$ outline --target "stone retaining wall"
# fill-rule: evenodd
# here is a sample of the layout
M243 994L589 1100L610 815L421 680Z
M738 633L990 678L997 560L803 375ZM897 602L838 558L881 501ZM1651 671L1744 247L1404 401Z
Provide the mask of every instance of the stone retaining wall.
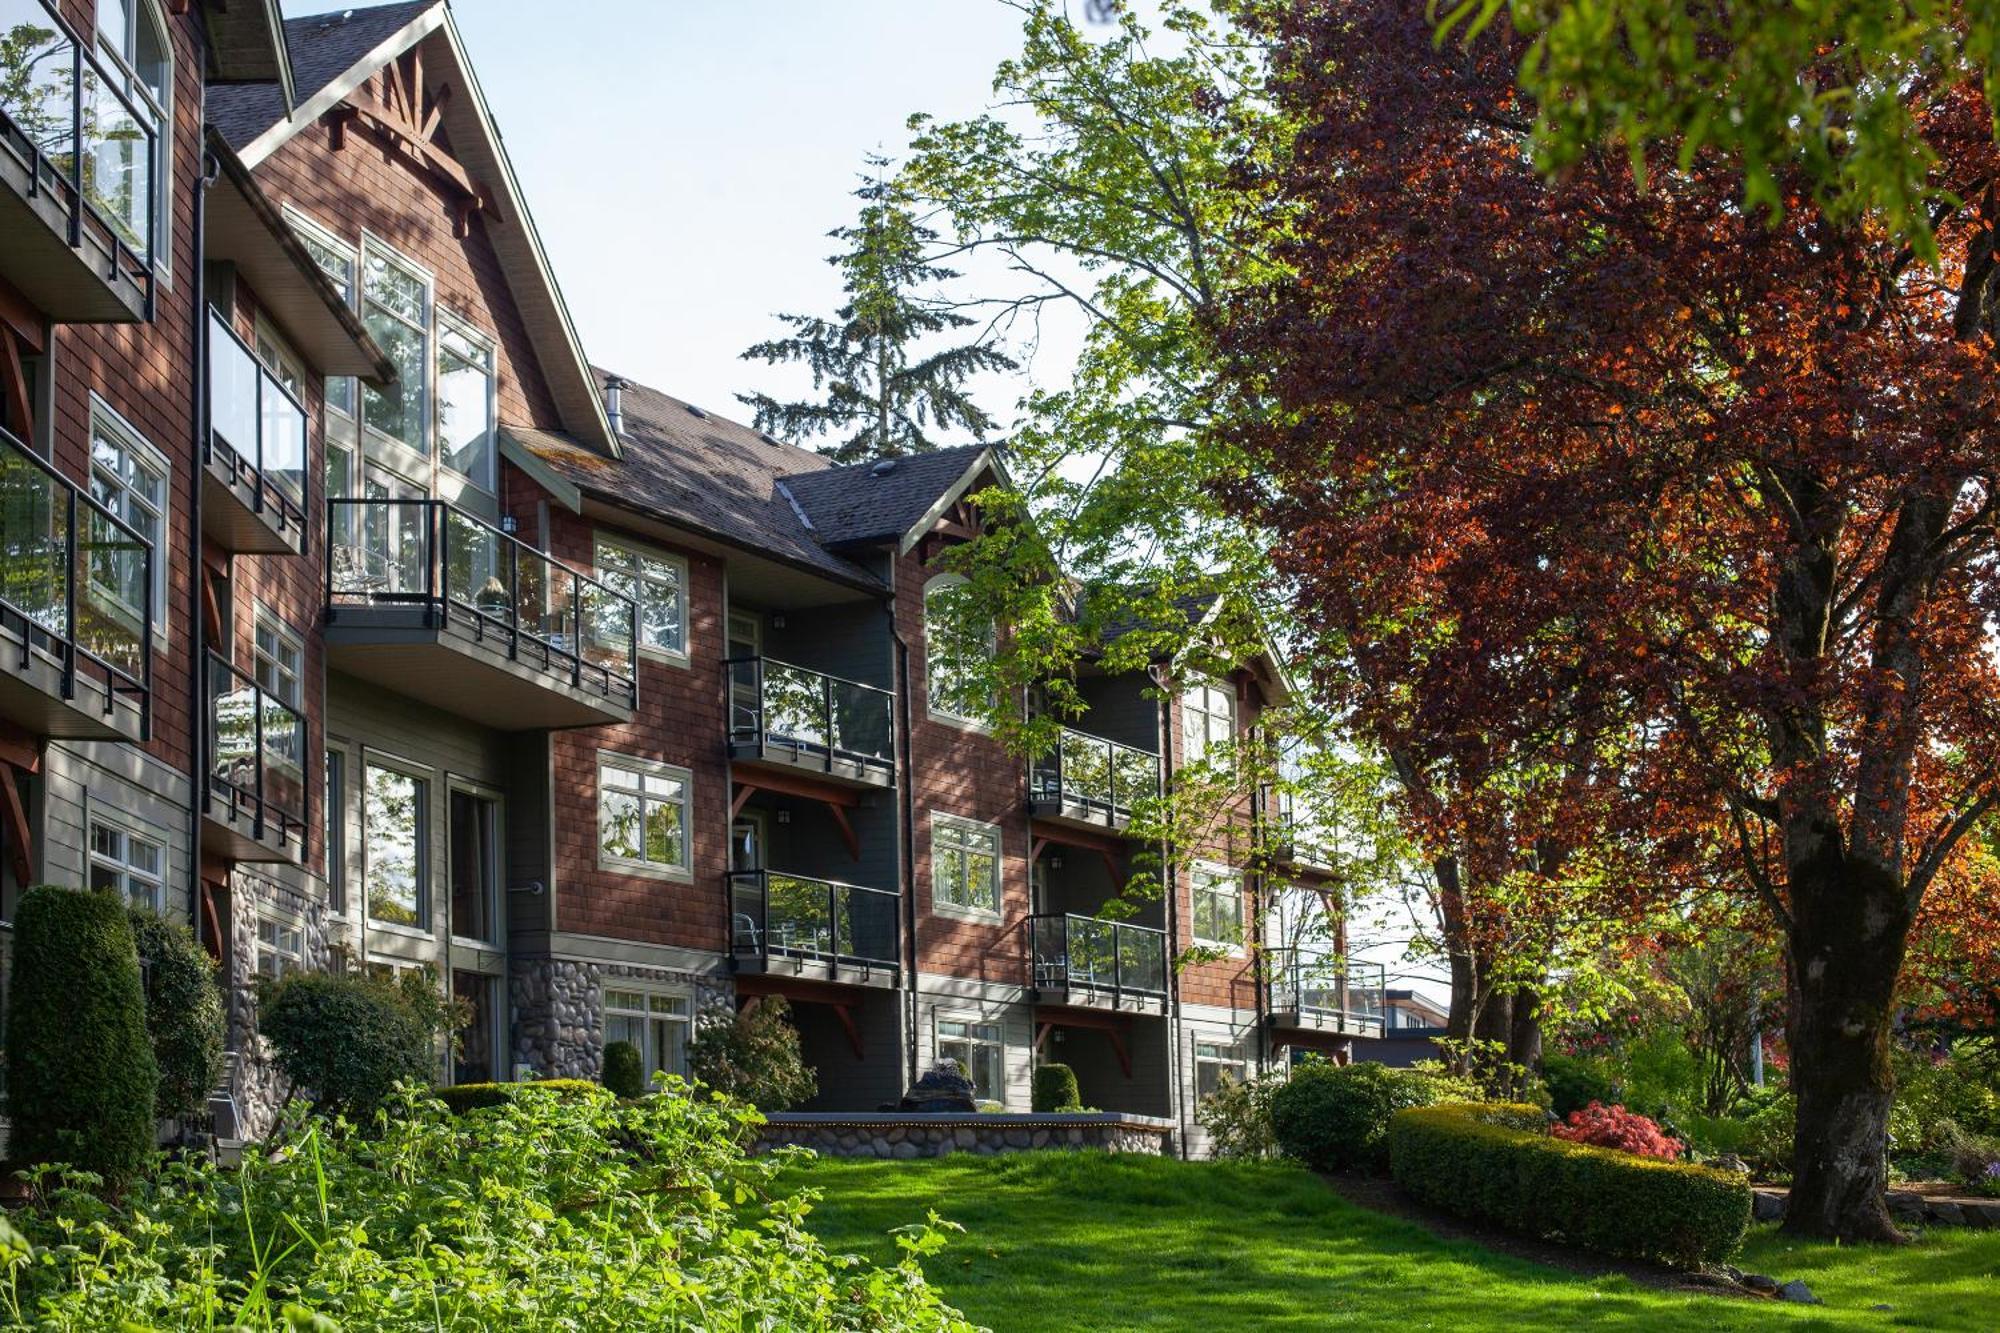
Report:
M1892 1218L1896 1223L1971 1227L1985 1229L2000 1229L2000 1199L1965 1197L1933 1197L1908 1191L1890 1190L1886 1199ZM1761 1221L1777 1221L1785 1216L1789 1192L1777 1187L1756 1187L1754 1194L1754 1216Z
M1165 1119L1116 1113L1032 1114L772 1113L759 1132L754 1149L762 1153L782 1145L801 1145L825 1156L900 1159L944 1156L959 1152L986 1155L1047 1149L1095 1150L1156 1155L1168 1152L1175 1123Z

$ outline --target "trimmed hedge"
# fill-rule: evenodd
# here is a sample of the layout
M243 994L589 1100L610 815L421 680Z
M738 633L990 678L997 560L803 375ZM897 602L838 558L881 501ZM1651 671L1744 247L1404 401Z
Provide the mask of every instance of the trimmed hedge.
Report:
M1073 1068L1063 1063L1046 1063L1036 1067L1032 1087L1031 1109L1038 1114L1081 1110L1081 1101L1078 1083Z
M1392 1118L1389 1134L1392 1173L1399 1186L1424 1203L1467 1218L1616 1257L1642 1259L1686 1267L1722 1261L1737 1249L1751 1221L1752 1191L1742 1175L1554 1139L1537 1129L1546 1119L1536 1107L1446 1104L1402 1111Z
M129 916L145 980L146 1023L159 1075L155 1104L155 1116L165 1119L190 1119L205 1111L209 1097L222 1078L225 1056L225 1010L216 965L185 925L165 919L151 911L134 908Z
M548 1079L514 1083L471 1083L440 1087L433 1090L434 1095L455 1114L501 1105L513 1099L524 1089L532 1088L550 1091L567 1097L594 1094L600 1091L599 1085L584 1079Z
M417 1008L409 988L387 979L369 975L296 972L259 988L258 1027L273 1048L276 1064L295 1090L309 1094L317 1107L356 1119L372 1115L400 1082L428 1083L436 1076L435 1018Z
M107 1187L116 1192L141 1169L156 1148L155 1092L160 1078L146 1027L146 1005L135 942L124 899L117 895L42 885L24 892L16 908L6 1026L7 1106L11 1121L10 1154L16 1158L57 1160L102 1176Z
M643 1095L646 1089L641 1052L631 1042L615 1041L606 1045L603 1051L602 1085L616 1095L628 1099Z
M1388 1166L1387 1134L1392 1115L1403 1109L1429 1105L1442 1100L1435 1080L1425 1073L1364 1061L1341 1067L1319 1059L1298 1065L1289 1080L1272 1094L1270 1106L1272 1128L1282 1153L1318 1171L1381 1170Z

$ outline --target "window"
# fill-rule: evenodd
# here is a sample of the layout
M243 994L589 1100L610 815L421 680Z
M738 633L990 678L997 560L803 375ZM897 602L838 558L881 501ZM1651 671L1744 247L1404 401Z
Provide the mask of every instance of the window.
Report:
M691 1025L691 999L685 993L664 993L614 989L605 990L604 1040L606 1044L623 1040L639 1050L645 1078L649 1088L656 1073L686 1076L686 1051Z
M260 915L257 924L258 931L255 970L258 975L275 979L303 969L302 928L295 923Z
M925 667L930 712L957 721L981 722L992 702L980 693L984 665L996 651L996 634L991 622L974 622L965 603L965 581L955 576L942 576L928 584L924 596L926 658Z
M1243 939L1243 894L1241 878L1234 872L1221 868L1196 866L1191 873L1192 930L1196 943L1209 946L1240 949Z
M133 906L159 911L162 905L165 858L161 841L94 818L90 822L89 882L92 889L119 892Z
M325 430L327 449L327 488L329 496L347 496L353 481L353 453L358 382L352 377L329 377L324 384ZM315 264L325 273L342 299L350 307L354 304L358 266L354 250L329 233L295 214L288 214L288 220Z
M1194 1047L1196 1092L1198 1101L1209 1097L1220 1091L1225 1081L1243 1083L1247 1074L1247 1063L1240 1045L1206 1041L1196 1041Z
M594 562L599 580L613 591L632 598L636 605L641 649L683 660L687 657L686 629L687 611L686 601L687 565L680 559L599 536L596 541Z
M452 993L467 1021L456 1032L455 1048L451 1053L452 1079L458 1084L494 1082L501 1073L496 1054L504 1046L500 1030L501 1014L501 978L455 970L452 974Z
M168 559L166 549L171 471L165 458L105 404L92 399L92 495L153 547L152 614L156 629L166 625ZM140 551L116 549L91 555L91 580L95 590L125 614L134 627L141 623L146 605L145 560Z
M933 907L958 909L995 915L1000 912L1002 842L1000 827L940 814L932 814Z
M450 930L454 936L481 942L496 943L501 874L500 857L500 802L487 794L455 788L449 792Z
M1196 677L1181 693L1185 761L1194 762L1210 757L1211 752L1219 752L1215 757L1225 761L1235 735L1235 699L1233 691L1224 683Z
M150 222L154 266L165 275L170 269L173 54L167 31L154 0L97 0L97 48L116 91L129 103L130 113L114 96L102 95L88 111L97 117L100 140L89 159L89 191L135 252L146 255ZM146 136L124 128L134 114L157 143L157 160L146 162Z
M364 763L363 805L364 891L368 916L379 923L425 927L429 920L426 843L427 781L369 760Z
M329 748L324 753L324 770L325 852L330 911L338 914L346 911L345 765L346 755L341 751Z
M394 366L398 379L384 389L364 384L361 395L363 422L374 433L428 457L429 448L425 387L429 378L431 297L429 280L422 272L370 240L364 249L362 263L362 310L365 326Z
M455 319L441 317L438 322L437 385L437 438L441 465L489 493L495 490L494 379L492 344Z
M664 874L683 879L690 873L689 824L690 774L685 770L635 759L601 755L599 762L599 864Z
M936 1053L939 1060L955 1060L961 1063L973 1085L975 1099L1005 1103L1004 1045L1000 1025L939 1017L936 1024Z
M301 686L303 651L299 637L264 607L260 606L255 610L254 673L257 684L269 695L296 709L302 707L302 691Z

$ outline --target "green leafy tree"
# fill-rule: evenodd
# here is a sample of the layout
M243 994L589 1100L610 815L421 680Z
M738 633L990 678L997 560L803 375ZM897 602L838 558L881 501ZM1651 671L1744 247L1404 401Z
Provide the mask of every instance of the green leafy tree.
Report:
M688 1059L692 1077L713 1090L739 1098L764 1111L786 1110L814 1096L818 1086L815 1071L805 1062L798 1032L791 1020L789 1005L782 996L765 996L730 1016L706 1014L689 1046Z
M751 346L742 357L775 365L802 364L810 370L816 398L783 402L761 392L738 397L754 411L757 429L790 438L835 437L820 450L845 464L932 450L940 445L937 432L960 430L984 441L996 427L992 417L972 400L965 383L979 373L1016 369L1015 361L991 343L990 328L968 341L933 347L938 337L967 329L979 321L952 308L937 290L959 275L932 259L939 236L918 217L900 183L884 175L886 160L870 158L873 173L854 194L862 203L857 222L829 233L846 247L827 261L841 272L846 299L832 318L793 314L778 315L790 335Z

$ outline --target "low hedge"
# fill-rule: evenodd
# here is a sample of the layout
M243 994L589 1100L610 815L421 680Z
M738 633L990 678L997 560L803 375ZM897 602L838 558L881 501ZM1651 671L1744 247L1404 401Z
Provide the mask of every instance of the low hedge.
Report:
M439 1087L433 1090L435 1096L456 1114L503 1104L527 1088L547 1090L568 1096L599 1092L601 1086L588 1080L572 1079L548 1079L514 1083L483 1082Z
M1651 1260L1684 1267L1722 1261L1738 1247L1751 1221L1752 1194L1746 1179L1736 1174L1558 1140L1530 1127L1545 1119L1537 1107L1447 1104L1398 1112L1390 1123L1389 1140L1392 1175L1400 1187L1424 1203L1478 1221L1618 1257Z
M1051 1062L1036 1066L1032 1086L1032 1110L1038 1113L1054 1113L1080 1110L1082 1105L1076 1076L1072 1068L1066 1064Z
M1401 1110L1443 1102L1436 1080L1423 1071L1390 1067L1371 1061L1339 1066L1323 1060L1312 1060L1296 1066L1288 1080L1272 1094L1270 1104L1272 1129L1281 1152L1317 1171L1383 1170L1388 1164L1387 1132L1393 1115Z

